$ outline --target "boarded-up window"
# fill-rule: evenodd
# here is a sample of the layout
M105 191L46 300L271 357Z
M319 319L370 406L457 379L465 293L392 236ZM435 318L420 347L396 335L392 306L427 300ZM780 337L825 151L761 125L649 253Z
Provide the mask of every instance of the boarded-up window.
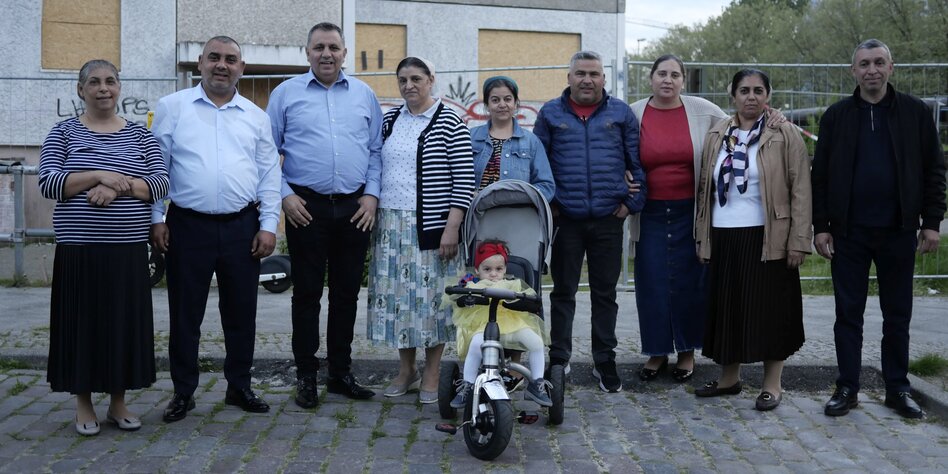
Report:
M398 63L406 56L407 44L407 31L405 25L393 25L356 23L355 50L348 53L354 64L354 69L346 72L356 75L367 72L386 72L391 74L380 76L358 76L371 87L379 98L400 98L395 75L395 69Z
M43 69L55 69L78 70L89 59L105 59L110 61L120 69L121 23L120 0L77 1L73 0L43 0L42 23L42 57L41 64Z
M570 57L581 48L581 38L579 34L489 30L481 29L478 35L478 68L498 68L514 66L544 66L568 64ZM566 76L568 71L564 69L484 72L479 74L478 85L491 76L501 74L510 76L518 82L520 101L544 101L560 95L567 84Z

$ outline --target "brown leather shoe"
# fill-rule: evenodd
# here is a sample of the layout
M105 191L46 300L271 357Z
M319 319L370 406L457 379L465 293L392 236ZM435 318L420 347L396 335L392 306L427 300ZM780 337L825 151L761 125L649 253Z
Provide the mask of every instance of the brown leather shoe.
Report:
M782 394L775 395L767 391L762 391L755 401L755 408L759 411L769 411L775 409L780 403L782 399Z
M714 397L724 395L736 395L741 393L742 389L742 383L740 380L730 387L724 387L722 388L718 386L718 381L709 382L695 390L695 395L698 397Z

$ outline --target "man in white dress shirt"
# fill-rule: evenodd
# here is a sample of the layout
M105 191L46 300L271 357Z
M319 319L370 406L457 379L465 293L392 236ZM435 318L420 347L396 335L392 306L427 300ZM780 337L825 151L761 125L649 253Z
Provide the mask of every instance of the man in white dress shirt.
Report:
M227 353L223 369L228 383L225 402L251 412L268 412L269 406L250 388L250 371L253 359L258 278L261 259L273 252L281 200L279 158L272 137L269 118L261 109L237 93L236 86L244 68L239 45L231 37L217 36L207 42L197 64L202 78L200 85L163 97L157 105L153 129L170 175L169 210L160 201L153 208L151 237L154 246L166 254L170 320L169 356L174 395L164 413L166 423L183 419L195 405L193 395L199 383L198 346L211 278L216 271L219 293L219 306Z

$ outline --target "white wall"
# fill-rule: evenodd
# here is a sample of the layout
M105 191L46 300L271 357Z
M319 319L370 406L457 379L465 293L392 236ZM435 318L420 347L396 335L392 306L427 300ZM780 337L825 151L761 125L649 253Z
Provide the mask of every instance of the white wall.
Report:
M356 19L360 23L407 24L407 54L422 56L432 61L439 71L477 69L478 29L572 33L579 33L582 39L582 49L595 51L603 55L607 78L607 89L613 91L613 81L620 91L624 90L625 75L622 70L624 25L623 13L597 13L527 8L519 8L379 0L359 0L356 5ZM477 83L477 73L460 73L447 75L438 74L442 92L448 83L456 83L459 77L464 82ZM610 66L615 60L620 73L619 82L614 80ZM558 65L567 65L570 57L563 57ZM562 83L566 87L565 71Z
M5 14L0 17L0 64L4 65L0 78L0 147L24 145L33 146L41 144L52 125L77 114L82 105L76 94L77 71L50 71L41 69L42 1L21 1L5 7ZM133 121L144 121L145 113L154 107L160 97L174 91L175 57L175 3L171 0L123 0L121 4L121 75L123 88L119 114Z

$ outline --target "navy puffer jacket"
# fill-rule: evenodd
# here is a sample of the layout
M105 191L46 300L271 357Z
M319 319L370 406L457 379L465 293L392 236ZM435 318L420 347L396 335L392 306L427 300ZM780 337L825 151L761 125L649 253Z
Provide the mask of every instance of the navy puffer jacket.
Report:
M637 121L630 107L619 99L611 98L604 90L602 102L585 123L573 110L568 103L570 91L568 87L561 96L544 104L538 114L533 131L545 146L552 170L556 189L553 204L566 216L577 220L609 216L621 202L633 213L641 211L646 200L645 175L639 159L638 146L639 134ZM634 179L641 185L639 193L630 196L623 177L626 169L632 171Z

